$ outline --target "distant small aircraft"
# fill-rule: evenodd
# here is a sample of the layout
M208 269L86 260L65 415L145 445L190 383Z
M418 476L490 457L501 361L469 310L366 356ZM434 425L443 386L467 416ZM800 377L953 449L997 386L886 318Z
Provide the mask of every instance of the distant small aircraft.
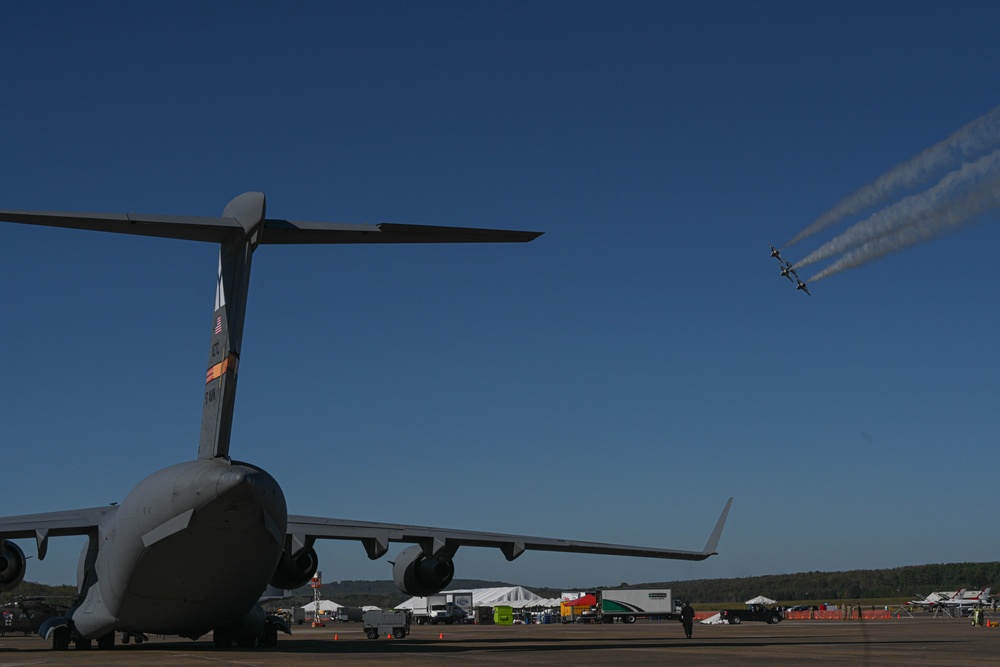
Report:
M796 289L801 290L803 290L806 294L811 296L811 295L805 283L800 279L797 280L798 283Z
M969 592L965 589L954 592L933 592L925 597L916 593L918 599L909 601L905 604L915 607L920 607L927 611L936 610L941 610L950 614L966 612L974 608L992 604L993 599L990 595L991 588L987 587L979 591Z
M787 278L794 283L792 276L793 274L797 280L798 279L798 275L795 271L792 265L786 261L781 271L781 275Z
M784 262L783 258L781 258L779 251L772 245L774 244L769 244L771 251L770 256L776 258L780 261L778 262Z
M27 636L37 631L43 622L53 616L64 614L68 610L68 606L49 603L45 597L39 596L28 597L18 596L11 602L0 606L0 635L20 632Z
M938 604L946 608L964 610L986 605L991 604L992 600L990 596L991 587L987 587L977 592L966 592L964 589L952 597L939 601Z

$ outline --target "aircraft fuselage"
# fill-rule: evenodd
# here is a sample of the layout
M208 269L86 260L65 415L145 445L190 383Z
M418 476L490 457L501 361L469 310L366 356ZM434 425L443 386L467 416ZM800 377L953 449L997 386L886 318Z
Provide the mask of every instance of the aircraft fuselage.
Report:
M276 569L282 551L288 515L283 492L272 476L256 466L220 459L200 459L162 469L138 483L99 531L96 554L91 543L81 556L80 581L83 597L69 614L79 635L93 639L113 630L188 636L198 636L221 626L238 624L254 607Z

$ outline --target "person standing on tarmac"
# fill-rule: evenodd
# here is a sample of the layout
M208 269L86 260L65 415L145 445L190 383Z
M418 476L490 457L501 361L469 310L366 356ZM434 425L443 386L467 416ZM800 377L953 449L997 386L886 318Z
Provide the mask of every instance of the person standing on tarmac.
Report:
M685 634L689 640L692 636L695 614L693 607L691 607L690 602L685 602L685 603L681 611L681 622L684 628Z

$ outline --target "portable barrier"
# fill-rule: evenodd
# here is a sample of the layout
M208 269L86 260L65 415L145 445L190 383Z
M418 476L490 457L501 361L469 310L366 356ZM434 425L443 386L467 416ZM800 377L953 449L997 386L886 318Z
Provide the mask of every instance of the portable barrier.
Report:
M818 610L814 611L793 611L785 612L784 616L786 620L844 620L844 614L842 610L831 611L823 610ZM895 618L888 610L872 610L868 609L863 611L862 620L889 620ZM858 620L857 613L857 609L852 609L848 620Z

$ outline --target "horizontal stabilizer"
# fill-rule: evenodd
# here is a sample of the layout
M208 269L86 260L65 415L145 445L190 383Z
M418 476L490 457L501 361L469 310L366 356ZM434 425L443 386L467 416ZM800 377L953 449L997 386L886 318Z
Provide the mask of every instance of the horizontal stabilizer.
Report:
M528 242L540 236L542 232L535 232L389 223L371 224L354 224L301 222L267 219L264 224L263 244L341 244L364 243L481 243L504 242Z
M156 237L220 243L234 232L242 232L242 226L233 218L167 216L128 214L79 213L34 211L0 210L0 220L8 222Z
M262 244L351 244L374 243L471 243L528 242L540 236L542 232L536 232L389 223L365 224L302 222L266 218L263 225ZM0 210L0 221L86 230L205 242L222 243L231 238L234 233L242 234L245 230L234 217L166 216L162 215Z

